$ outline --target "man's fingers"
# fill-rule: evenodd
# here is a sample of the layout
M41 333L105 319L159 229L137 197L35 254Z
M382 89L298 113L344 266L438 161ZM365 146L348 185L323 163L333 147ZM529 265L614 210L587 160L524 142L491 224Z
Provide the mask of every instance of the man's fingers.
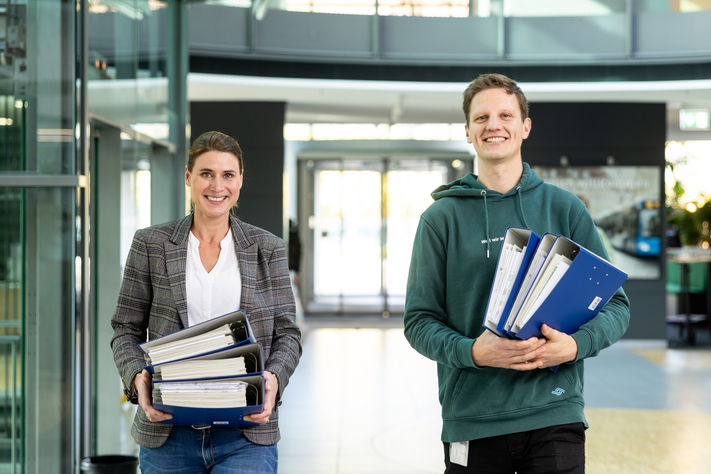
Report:
M554 338L561 334L563 334L562 333L556 330L545 324L544 323L541 327L541 331L544 336L548 339Z
M524 361L520 363L514 364L509 368L521 371L527 371L536 369L542 367L542 361L538 360Z

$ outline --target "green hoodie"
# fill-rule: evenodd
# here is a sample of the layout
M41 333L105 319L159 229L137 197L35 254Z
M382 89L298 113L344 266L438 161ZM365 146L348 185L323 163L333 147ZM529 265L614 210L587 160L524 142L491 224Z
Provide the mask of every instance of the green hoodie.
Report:
M505 194L487 189L470 173L461 179L439 187L431 194L436 201L422 214L416 236L409 273L404 321L406 338L418 352L437 362L440 400L443 420L442 441L449 442L471 440L577 422L585 422L583 392L584 360L617 341L625 333L629 320L629 301L621 288L596 316L572 335L578 346L577 360L560 366L556 373L546 368L522 372L514 370L475 366L471 354L472 345L484 329L482 325L496 264L506 229L510 226L528 227L539 235L549 232L566 236L591 251L606 258L607 254L585 205L571 193L546 183L524 162L521 182Z

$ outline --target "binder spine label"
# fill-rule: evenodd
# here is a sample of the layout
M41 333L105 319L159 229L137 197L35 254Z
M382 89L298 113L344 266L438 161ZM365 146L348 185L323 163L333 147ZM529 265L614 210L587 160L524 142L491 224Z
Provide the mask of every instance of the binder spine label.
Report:
M602 299L603 298L597 297L594 298L594 299L588 308L588 309L592 311L595 310L598 305Z

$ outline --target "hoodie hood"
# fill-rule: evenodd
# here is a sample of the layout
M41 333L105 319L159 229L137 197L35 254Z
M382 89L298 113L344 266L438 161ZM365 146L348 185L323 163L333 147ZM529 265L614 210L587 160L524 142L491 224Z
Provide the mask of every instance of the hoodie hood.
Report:
M494 198L503 199L516 196L518 197L518 209L525 227L529 227L523 209L523 193L532 190L544 183L544 182L530 167L527 163L523 162L523 171L521 179L518 184L504 194L497 191L487 189L478 181L478 177L469 173L462 178L436 188L431 194L435 201L448 197L467 197L482 198L484 201L484 206L486 241L486 249L487 259L490 258L490 243L491 241L487 198Z
M483 197L481 191L486 191L486 197L498 196L505 197L530 190L544 183L544 182L530 167L527 163L523 162L523 173L520 182L513 188L504 194L488 189L478 181L478 176L469 173L462 178L440 186L435 189L431 194L434 200L438 200L445 197Z

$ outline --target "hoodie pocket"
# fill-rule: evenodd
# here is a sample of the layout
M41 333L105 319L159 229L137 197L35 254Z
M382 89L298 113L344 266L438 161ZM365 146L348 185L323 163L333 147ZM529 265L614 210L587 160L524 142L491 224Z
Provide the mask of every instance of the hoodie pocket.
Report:
M467 371L465 370L459 370L459 374L458 374L454 388L452 394L453 400L457 400L460 391L463 385L467 375Z
M566 366L561 366L555 373L547 369L527 372L499 369L486 369L474 372L465 369L460 372L452 391L449 406L443 406L443 414L450 418L499 416L538 408L562 402L581 395L580 391L573 375Z

